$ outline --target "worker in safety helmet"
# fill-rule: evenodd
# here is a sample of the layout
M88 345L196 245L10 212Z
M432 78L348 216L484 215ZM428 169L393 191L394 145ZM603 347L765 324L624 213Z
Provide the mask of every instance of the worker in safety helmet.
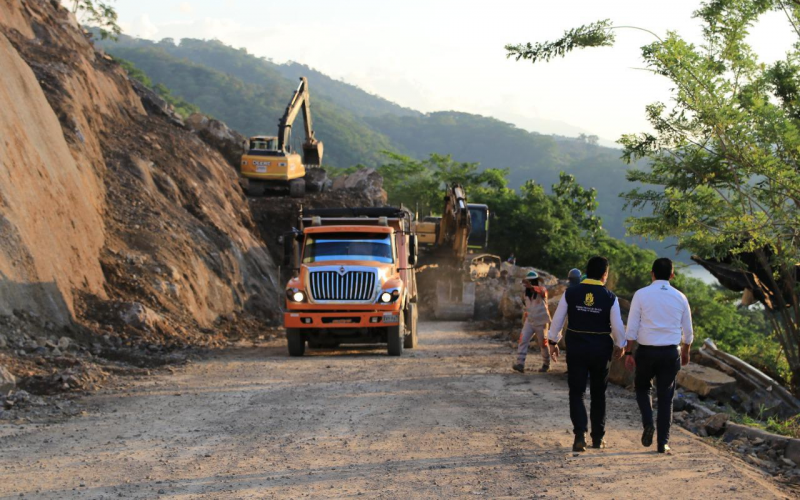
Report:
M547 302L547 289L539 284L539 275L534 271L530 271L523 281L523 305L524 309L523 326L519 340L516 363L511 366L513 370L523 373L529 345L534 335L538 338L536 343L540 346L543 364L538 372L548 372L550 367L550 354L546 341L551 318Z

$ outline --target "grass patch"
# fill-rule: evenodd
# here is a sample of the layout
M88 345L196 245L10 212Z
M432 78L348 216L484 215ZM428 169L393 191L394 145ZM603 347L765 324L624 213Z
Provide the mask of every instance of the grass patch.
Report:
M740 424L758 428L772 433L793 438L800 438L800 415L796 415L785 419L773 416L763 418L764 408L762 407L757 418L732 412L729 417L735 422Z

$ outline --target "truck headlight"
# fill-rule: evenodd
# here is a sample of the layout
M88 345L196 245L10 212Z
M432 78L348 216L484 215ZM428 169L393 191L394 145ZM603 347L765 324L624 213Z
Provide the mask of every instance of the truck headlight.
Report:
M399 297L400 294L398 290L390 290L382 292L379 296L378 302L384 304L390 303L396 301Z
M290 301L297 302L301 302L305 301L305 294L301 291L294 288L286 290L287 297Z
M304 300L304 295L302 292L298 291L294 293L292 299L296 302L300 302Z

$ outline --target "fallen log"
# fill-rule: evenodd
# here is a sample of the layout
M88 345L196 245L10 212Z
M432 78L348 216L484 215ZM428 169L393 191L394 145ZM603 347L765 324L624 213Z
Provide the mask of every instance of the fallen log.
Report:
M788 410L794 413L800 412L800 401L776 381L761 371L737 357L720 350L711 339L706 339L700 351L703 355L715 362L722 370L756 389L764 391L777 398L788 406Z

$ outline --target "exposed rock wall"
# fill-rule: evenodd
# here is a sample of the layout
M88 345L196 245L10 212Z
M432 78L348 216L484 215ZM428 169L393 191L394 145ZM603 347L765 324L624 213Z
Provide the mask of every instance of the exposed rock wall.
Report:
M122 69L92 46L69 12L54 1L6 0L0 3L0 316L24 308L61 324L74 320L96 325L113 322L121 304L140 303L163 319L150 335L167 335L194 325L202 329L212 326L219 317L230 317L247 310L271 321L278 321L276 266L259 238L246 200L238 184L237 175L221 154L175 120L146 108ZM119 329L128 328L120 317Z

